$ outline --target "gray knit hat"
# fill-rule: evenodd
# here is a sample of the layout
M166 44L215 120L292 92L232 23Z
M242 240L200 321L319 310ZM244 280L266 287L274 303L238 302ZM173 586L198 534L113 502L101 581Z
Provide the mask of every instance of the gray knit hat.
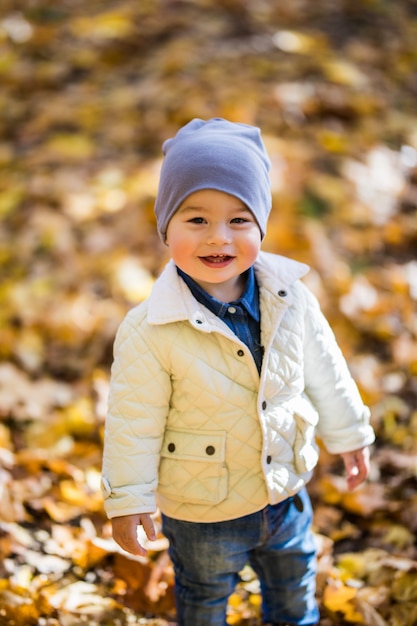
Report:
M250 209L257 221L263 239L272 202L269 177L270 161L261 137L260 129L254 126L232 122L219 118L214 118L207 121L194 119L179 130L175 137L165 141L162 147L165 157L162 166L155 210L159 234L164 242L169 221L182 203L190 194L203 189L213 189L225 192L237 197Z

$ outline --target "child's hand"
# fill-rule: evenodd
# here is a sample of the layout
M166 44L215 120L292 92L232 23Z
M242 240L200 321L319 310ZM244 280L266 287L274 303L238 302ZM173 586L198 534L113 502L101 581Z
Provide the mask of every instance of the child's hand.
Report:
M148 539L155 540L156 536L154 525L150 514L145 513L143 514L136 514L116 517L111 520L112 526L112 532L114 540L125 550L130 553L136 555L145 556L147 553L146 549L140 545L137 536L137 526L142 525Z
M347 482L349 490L353 490L363 482L364 482L369 473L370 467L370 455L368 446L357 450L341 454L347 474Z

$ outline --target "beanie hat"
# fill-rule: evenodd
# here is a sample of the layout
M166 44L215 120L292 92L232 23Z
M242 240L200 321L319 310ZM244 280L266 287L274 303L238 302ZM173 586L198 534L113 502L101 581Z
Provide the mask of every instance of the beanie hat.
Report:
M158 192L155 204L158 232L165 242L167 228L170 220L185 199L194 192L205 189L212 189L228 193L238 198L250 209L258 223L263 238L265 234L267 221L272 205L269 175L270 161L261 137L261 130L255 126L230 122L221 118L214 118L207 121L195 118L179 130L175 137L165 141L162 147L165 157L162 165Z

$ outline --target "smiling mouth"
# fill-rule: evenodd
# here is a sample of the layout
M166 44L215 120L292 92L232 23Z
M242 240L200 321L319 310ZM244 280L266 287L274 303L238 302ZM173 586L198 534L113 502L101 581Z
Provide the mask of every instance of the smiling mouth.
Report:
M210 255L202 257L199 257L202 262L211 265L218 265L218 266L229 263L230 261L234 259L234 257L229 255L221 254L213 254L215 255Z

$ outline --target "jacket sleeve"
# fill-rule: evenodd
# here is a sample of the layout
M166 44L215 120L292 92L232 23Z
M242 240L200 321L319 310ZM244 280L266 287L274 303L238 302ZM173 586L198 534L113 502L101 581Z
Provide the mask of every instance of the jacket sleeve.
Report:
M153 513L156 509L155 495L158 479L159 457L167 415L171 388L169 375L163 366L157 352L149 343L149 334L136 316L128 314L118 329L114 346L114 359L111 372L109 405L104 434L102 486L106 512L109 518L124 515L143 513Z
M307 302L306 319L306 332L304 345L305 373L305 385L307 394L318 410L319 418L317 433L330 453L338 454L355 450L371 444L376 439L370 421L370 410L362 401L357 386L350 373L345 359L336 341L334 334L322 312L314 295L303 285Z

